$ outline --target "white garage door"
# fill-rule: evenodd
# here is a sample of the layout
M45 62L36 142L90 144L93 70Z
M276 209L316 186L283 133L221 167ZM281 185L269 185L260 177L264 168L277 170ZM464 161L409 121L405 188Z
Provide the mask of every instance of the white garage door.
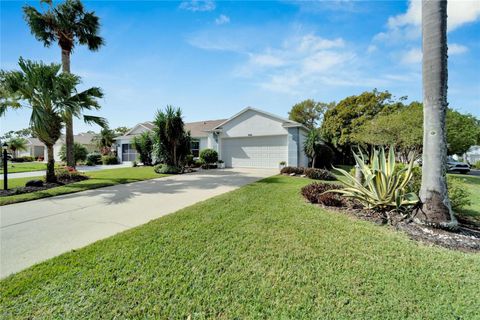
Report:
M287 161L287 135L284 136L247 137L243 138L225 138L221 140L221 157L224 162L226 167L241 167L264 168L278 168L280 161Z

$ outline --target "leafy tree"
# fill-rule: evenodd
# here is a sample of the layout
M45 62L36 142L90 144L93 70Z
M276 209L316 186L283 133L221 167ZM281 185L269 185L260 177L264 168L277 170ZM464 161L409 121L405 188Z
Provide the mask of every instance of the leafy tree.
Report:
M31 128L24 128L26 129L16 130L17 131L12 130L7 132L2 136L0 138L1 140L5 139L9 139L13 137L17 137L26 138L35 137L33 132Z
M452 211L448 193L446 177L447 143L446 127L445 123L447 110L447 77L448 73L447 58L447 1L422 1L422 9L423 77L424 115L422 180L420 192L421 207L414 211L414 219L418 222L439 227L455 227L457 223Z
M346 149L350 152L350 145L355 141L352 137L360 126L376 117L377 115L388 114L402 106L400 102L393 102L391 93L387 91L381 92L376 90L369 92L364 92L357 96L350 96L342 100L333 107L327 110L324 116L324 120L321 127L321 132L323 137L337 148Z
M413 153L420 154L422 149L423 140L422 136L423 132L422 128L423 124L423 107L421 103L413 102L410 105L402 107L392 113L379 115L371 120L366 122L355 131L352 135L352 140L361 145L388 146L394 146L399 159L405 163L409 161L409 156Z
M155 126L154 131L155 134L156 152L157 159L161 159L165 164L179 167L190 152L190 143L191 141L190 132L185 132L181 109L176 109L171 106L167 106L165 110L166 111L158 110L154 122Z
M91 88L81 92L76 92L76 87L80 82L80 77L70 74L60 73L61 66L57 64L48 65L19 58L20 71L0 72L0 86L7 92L17 97L21 107L31 108L32 112L30 119L30 125L35 135L46 145L48 158L47 169L47 182L55 182L53 146L60 137L66 114L73 111L73 115L78 115L78 110L86 109L98 106L95 99L100 93L98 88ZM88 123L93 121L103 123L105 119L84 115L84 121ZM18 104L12 104L0 109L0 116L4 115L8 107L18 108Z
M469 114L462 114L456 110L448 109L446 117L447 150L448 154L463 154L468 151L470 147L477 144L480 133L480 127L479 120Z
M105 127L101 129L100 133L95 135L93 139L97 147L102 155L106 155L110 153L111 147L115 141L114 139L115 137L114 131L108 128L109 127Z
M12 137L7 141L8 147L12 152L15 159L17 156L17 151L23 150L23 151L27 150L27 145L28 141L25 138L21 137Z
M114 129L113 129L115 136L121 136L125 135L129 130L130 132L130 128L124 127L126 126L120 126L122 127L118 127Z
M316 102L312 99L308 99L294 105L289 113L289 119L295 121L304 125L308 128L311 129L317 128L319 124L323 118L324 113L330 108L332 108L335 104L334 102L327 104L328 103Z
M135 136L133 140L133 145L139 155L139 159L143 164L147 166L151 166L153 162L152 159L153 146L154 142L153 138L150 132L144 132L138 136Z
M75 164L76 164L81 161L86 161L87 159L88 152L87 148L83 145L75 142L74 145L74 154ZM61 160L65 162L66 160L66 146L64 143L61 148L59 154Z
M53 0L46 0L48 7L44 12L40 12L34 7L26 4L23 9L26 22L27 22L34 37L48 47L57 42L61 49L62 65L63 72L70 73L70 57L73 50L77 44L86 45L90 51L96 51L104 44L104 40L99 35L99 30L100 26L99 19L93 11L89 12L85 10L84 6L80 0L68 0L53 7ZM66 110L66 134L67 156L67 164L75 167L73 145L74 141L73 132L73 121L74 113L68 114L69 110Z
M311 167L314 168L316 161L316 159L319 154L319 150L323 142L321 138L320 132L316 129L311 129L313 130L310 130L304 143L304 149L305 153L310 159L311 163Z

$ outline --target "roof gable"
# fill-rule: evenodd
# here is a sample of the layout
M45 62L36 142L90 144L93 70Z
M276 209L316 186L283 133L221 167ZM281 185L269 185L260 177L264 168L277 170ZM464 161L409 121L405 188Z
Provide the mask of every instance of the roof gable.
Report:
M262 110L251 107L247 107L241 111L225 121L213 128L213 130L218 129L247 112L252 111L263 115L276 120L280 122L286 127L303 127L303 125L294 121L284 118Z

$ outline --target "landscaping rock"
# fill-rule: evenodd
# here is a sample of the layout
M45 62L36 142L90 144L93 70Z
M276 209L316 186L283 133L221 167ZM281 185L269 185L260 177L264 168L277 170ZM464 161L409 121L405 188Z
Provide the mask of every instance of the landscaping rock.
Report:
M29 180L31 181L27 181L25 185L27 187L43 187L44 183L42 180Z

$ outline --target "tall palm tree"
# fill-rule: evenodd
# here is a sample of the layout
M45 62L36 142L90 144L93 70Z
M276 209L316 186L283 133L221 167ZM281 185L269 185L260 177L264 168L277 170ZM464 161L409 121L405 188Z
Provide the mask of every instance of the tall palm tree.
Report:
M27 150L27 145L28 141L24 138L20 137L12 137L7 141L8 147L12 152L13 153L13 157L16 158L17 156L17 151L23 151Z
M447 191L446 178L446 170L447 150L445 121L447 108L447 77L448 73L447 64L447 0L422 0L422 9L423 83L424 119L422 180L420 194L422 207L414 213L417 222L432 225L438 227L455 227L457 223L452 211Z
M17 97L16 104L2 106L0 110L0 116L5 114L7 107L18 108L20 102L20 106L32 109L30 124L34 133L46 146L48 158L46 179L48 183L56 181L54 169L54 159L53 146L60 137L67 113L80 116L80 110L86 109L99 108L96 98L103 96L99 88L91 88L81 92L75 90L81 79L74 75L60 72L61 66L57 64L45 64L19 58L20 71L0 72L0 88L13 96ZM83 116L85 122L90 123L94 122L105 125L105 119L92 116Z
M42 13L32 6L26 5L23 9L26 21L36 39L42 42L46 47L50 47L53 43L57 42L61 49L62 70L66 73L70 73L70 56L76 44L87 45L88 49L92 51L96 51L104 44L104 40L98 35L100 26L99 19L94 12L86 12L81 0L67 0L55 7L52 0L42 0L48 5L48 9ZM73 143L74 145L73 128L73 114L66 118L66 137L67 159L67 165L74 167L75 165Z

